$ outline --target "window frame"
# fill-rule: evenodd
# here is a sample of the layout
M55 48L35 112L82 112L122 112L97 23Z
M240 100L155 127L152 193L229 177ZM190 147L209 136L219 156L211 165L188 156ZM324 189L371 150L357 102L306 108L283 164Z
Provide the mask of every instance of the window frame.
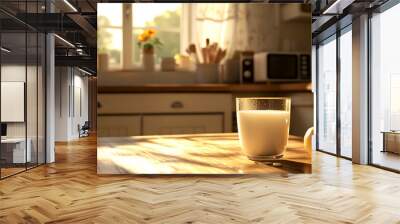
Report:
M317 123L315 124L316 126L316 150L319 151L329 154L334 155L338 154L337 153L337 147L338 143L337 139L338 135L337 124L337 106L338 92L337 90L338 86L337 84L339 80L338 81L337 59L337 51L339 43L337 41L337 33L335 33L328 37L323 40L319 41L317 45L316 46L316 61L317 65L316 74L316 87L317 91L316 104L317 102L316 109L316 118ZM320 90L321 75L320 74L320 49L321 45L323 45L327 44L333 41L335 41L336 49L336 62L335 60L336 68L335 72L336 74L336 84L335 82L336 90L336 94L335 98L336 102L335 114L336 120L336 140L335 144L336 148L336 154L328 151L328 150L320 148L320 127L320 121L319 116L320 102L319 97L321 93Z
M373 128L372 124L373 116L372 110L373 104L373 96L372 98L373 91L372 84L373 74L372 57L373 52L373 48L372 20L375 14L381 14L395 6L397 6L400 2L399 0L390 0L372 10L368 11L368 85L367 89L368 95L368 108L367 112L368 126L368 150L367 154L368 158L368 165L400 174L400 170L388 167L374 162L373 157L374 150L373 141Z
M339 44L337 52L338 63L337 66L339 75L339 79L337 85L339 86L338 89L339 91L337 95L339 99L339 100L336 102L340 104L338 108L337 107L338 118L338 122L341 124L338 124L338 134L340 134L338 144L340 144L338 151L339 151L341 157L347 159L352 160L352 156L350 157L343 155L342 151L342 139L341 141L342 133L342 120L341 116L342 112L341 107L342 100L341 93L342 93L341 89L342 79L341 80L342 74L342 65L341 54L342 54L341 50L341 46L340 42L342 42L341 37L349 32L352 32L352 24L350 24L342 28L339 32L340 34L338 38Z
M332 30L327 29L327 31L331 33L330 35L326 35L326 33L322 33L323 38L318 40L316 44L316 60L316 79L316 103L315 107L316 125L316 150L318 151L349 160L353 159L342 155L341 150L341 131L340 106L341 102L340 95L340 84L341 80L340 78L341 74L340 61L341 52L340 54L340 41L342 35L348 32L352 32L352 22L348 20L350 17L346 17L341 21L337 21L342 23L343 27L337 27L335 23L332 27L336 30L333 33ZM320 77L319 70L319 48L322 43L326 43L331 41L336 41L336 104L336 152L333 153L326 150L320 148L319 143L319 103L320 105L319 98L320 91L319 88Z
M102 27L102 28L107 29L118 29L122 30L122 44L120 64L114 68L116 69L127 70L133 69L141 65L138 63L134 63L133 57L134 57L133 53L138 49L137 45L133 40L132 42L134 30L142 30L148 28L155 28L153 27L137 27L133 26L133 17L134 7L132 7L134 3L114 3L117 4L121 4L122 9L122 25L120 26L111 25ZM193 16L193 7L189 4L180 3L182 7L180 22L180 28L164 29L157 29L158 31L176 33L180 33L180 53L184 53L186 46L188 46L192 38L191 36Z
M101 29L113 29L120 30L122 33L122 40L119 41L122 41L123 39L123 27L124 29L123 22L123 5L125 4L121 3L108 3L111 4L120 4L121 8L122 23L121 26L111 25L101 27ZM115 65L111 66L112 69L122 69L123 67L123 51L124 47L122 44L120 59L120 63ZM108 55L111 53L107 52L107 56Z
M24 139L24 144L23 148L25 156L23 165L20 170L4 174L5 167L0 166L0 181L38 167L48 163L49 158L47 126L47 102L46 98L48 93L47 82L46 80L48 72L47 60L49 55L47 49L51 41L50 37L46 33L27 24L23 23L24 27L18 30L13 31L0 29L0 46L4 45L3 35L10 34L17 34L23 36L24 42L20 51L25 54L15 56L24 61L19 66L23 67L24 75L24 122L18 122L22 127L24 133L19 138ZM10 62L5 63L3 52L0 52L0 84L3 79L2 73L3 67L10 65ZM36 140L36 146L31 146L31 161L28 163L28 138L31 144ZM35 11L28 12L26 4L22 5L24 12L21 14L25 15L28 13L39 13L38 3ZM32 111L28 111L28 105L29 101L28 96L33 97L34 101L32 106L37 106ZM6 17L12 20L18 22L18 18L11 14ZM36 89L28 94L27 89L29 84L34 84L30 86ZM34 77L34 81L28 79L28 72ZM33 135L29 135L28 126L32 128ZM28 49L32 49L34 57L28 53ZM30 35L34 37L33 41L29 43ZM28 71L28 67L34 67L33 71ZM2 146L0 143L0 157L2 153ZM14 122L1 122L0 118L0 124L5 123L16 123ZM41 83L42 92L38 91ZM45 7L45 12L48 12L48 7ZM39 142L39 135L43 138ZM33 116L30 116L30 112L33 112ZM3 109L0 104L0 111ZM42 124L42 129L38 128ZM42 110L39 114L39 108ZM36 153L35 157L32 156Z
M373 154L372 129L372 59L372 41L373 37L371 28L372 18L374 13L382 13L391 8L399 4L400 4L400 0L389 0L383 4L371 9L366 9L357 17L345 16L351 18L350 22L342 21L345 17L335 23L330 27L324 30L312 39L316 49L320 41L325 39L331 35L329 33L335 32L350 23L352 25L353 39L353 43L359 44L358 48L353 54L357 52L356 58L353 57L352 61L353 65L353 86L360 88L358 93L354 95L353 91L353 101L352 106L356 105L359 107L354 113L355 107L352 108L353 114L358 113L359 119L357 119L358 124L355 130L353 127L353 144L355 140L358 144L352 146L353 150L353 157L351 160L356 163L368 165L400 174L400 171L389 167L373 163L372 158ZM315 115L316 125L318 121L318 97L316 97ZM315 86L318 87L318 63L315 64L316 70L315 78L316 82ZM318 129L316 129L316 141L317 151L325 152L318 149ZM319 95L319 89L315 88L316 95ZM365 121L366 118L367 122L364 126L360 123ZM361 129L362 126L366 127L366 131ZM316 50L316 58L318 58L318 53ZM361 49L366 45L366 49ZM333 156L342 157L339 155L335 155ZM353 25L352 19L355 21ZM365 93L365 97L361 95ZM347 159L351 158L341 157Z

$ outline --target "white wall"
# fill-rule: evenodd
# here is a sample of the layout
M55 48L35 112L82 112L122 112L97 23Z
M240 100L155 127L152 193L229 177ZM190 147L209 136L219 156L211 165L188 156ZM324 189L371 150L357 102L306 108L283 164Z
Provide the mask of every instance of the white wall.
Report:
M28 73L28 75L33 74L33 70L36 75L36 68L32 66L25 67L25 63L24 65L13 64L9 64L7 65L2 65L1 68L1 81L6 82L10 81L15 81L27 83L26 82L25 78L26 74L26 68ZM25 137L25 122L10 122L12 123L7 123L7 136L10 137ZM35 92L29 93L28 91L27 96L30 97L36 97L36 89ZM29 116L31 114L28 114L28 122L30 122L35 119ZM6 108L1 108L1 110L6 110ZM26 99L30 102L33 100L31 100ZM28 125L29 128L33 125Z
M79 138L78 125L83 125L88 119L88 78L75 68L67 67L56 67L56 78L55 111L56 128L55 141L67 141Z
M70 134L73 137L71 138L75 138L79 137L78 126L78 125L82 126L86 120L87 122L88 120L88 104L89 106L88 97L88 78L86 77L81 76L81 72L77 75L75 69L75 72L73 84L74 88L71 89L75 90L72 93L73 96L71 96L74 102L71 101L71 105L73 105L72 111L71 128L72 128Z
M25 82L26 69L25 65L21 65L15 64L14 65L10 64L11 65L2 65L1 68L1 81L18 81ZM25 137L25 123L23 122L17 122L13 123L7 123L7 137ZM5 108L1 108L1 110L7 109Z
M87 121L88 119L88 103L89 105L88 98L88 77L86 76L75 75L75 86L80 87L82 92L82 116L80 116L80 121L83 122Z
M24 82L26 86L26 102L24 102L22 108L18 108L20 113L26 113L26 120L19 122L7 122L7 137L12 138L24 138L25 134L29 140L29 142L32 154L32 161L35 162L37 157L39 159L38 163L43 163L45 158L44 156L45 144L44 136L45 132L44 102L45 98L44 93L45 93L44 86L44 74L41 66L37 67L37 66L28 65L17 63L11 63L1 65L1 82ZM11 108L3 107L0 110L12 110L6 112L10 113L18 113ZM20 94L25 94L24 90L20 90ZM6 94L1 96L7 98Z
M243 25L245 32L236 34L246 36L245 41L246 42L244 50L250 50L256 52L264 51L303 52L311 52L311 13L303 13L301 10L301 4L240 4L247 12L241 16L248 17Z
M69 90L70 78L68 73L69 69L66 67L56 67L55 70L55 141L68 141L68 134L69 104L69 98L68 94Z

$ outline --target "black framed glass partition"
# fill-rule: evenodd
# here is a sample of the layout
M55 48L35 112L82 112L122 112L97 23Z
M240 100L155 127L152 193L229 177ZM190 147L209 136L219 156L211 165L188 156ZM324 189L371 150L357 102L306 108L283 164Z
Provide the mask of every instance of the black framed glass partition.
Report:
M316 110L317 117L316 121L317 131L317 150L349 159L352 157L352 65L352 29L351 24L339 30L338 30L331 36L318 43L317 48L316 60L317 66L317 101Z
M336 36L318 42L317 61L317 96L317 149L326 152L350 159L352 155L352 105L364 104L364 101L352 103L353 99L360 101L357 97L353 97L352 90L352 42L368 42L367 49L356 49L356 56L364 57L358 53L368 52L368 56L361 60L361 66L368 69L360 75L367 75L368 84L355 82L355 86L360 85L368 89L368 93L362 96L368 99L368 124L368 139L361 139L367 147L360 149L356 148L355 151L368 149L368 164L395 171L400 173L400 102L397 97L400 93L400 66L398 54L400 50L400 30L397 25L400 20L400 2L396 0L389 0L371 8L361 9L360 13L366 18L368 13L368 26L361 28L369 31L360 33L360 26L356 30L357 39L353 40L351 24L346 27L347 22L334 24L329 32L333 32ZM326 72L331 72L336 68L336 74L326 78ZM330 79L331 85L336 85L336 96L333 92L335 89L325 82ZM331 116L336 116L336 121L327 122ZM327 57L325 52L330 50L333 54ZM336 62L332 59L326 59L336 54ZM355 81L360 82L360 77L355 76ZM336 102L336 109L330 109ZM336 97L327 97L330 93ZM334 42L337 46L334 52ZM359 17L352 17L353 21ZM330 63L336 63L336 67ZM364 116L361 112L358 116ZM336 144L336 151L333 149ZM325 34L319 36L329 36Z
M0 156L0 179L4 178L37 166L45 162L45 54L45 34L39 31L20 20L28 13L37 13L43 10L43 1L2 1L0 4L0 41L1 53L0 62L1 102L0 109L1 133ZM17 10L13 12L7 10L14 7Z
M337 95L336 86L337 79L336 64L336 35L334 35L319 44L317 48L317 86L318 91L317 98L317 149L323 151L334 154L336 154L336 135L337 131L336 126L336 99Z
M400 5L394 1L390 1L384 5L373 13L370 19L370 31L371 41L370 49L371 61L370 84L370 163L375 165L393 170L400 171L400 101L398 97L400 94L400 63L398 55L400 51L400 32L398 25L400 18Z
M2 136L0 147L1 153L1 176L4 177L26 170L26 161L30 162L29 157L30 150L25 150L31 146L27 142L26 109L26 80L27 74L26 69L26 33L22 31L20 32L1 32L1 47L8 50L2 50L1 63L1 108L0 106L1 114Z
M352 158L352 92L352 30L352 26L350 25L344 29L340 31L339 44L339 66L340 70L339 91L339 110L340 146L340 155L347 158Z

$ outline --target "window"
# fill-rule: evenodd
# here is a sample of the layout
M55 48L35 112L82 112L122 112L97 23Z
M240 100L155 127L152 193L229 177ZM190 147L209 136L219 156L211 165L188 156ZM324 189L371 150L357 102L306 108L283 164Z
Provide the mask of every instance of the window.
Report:
M181 27L182 3L132 3L132 17L133 33L135 44L133 45L134 59L133 64L140 64L140 50L136 44L138 35L142 33L144 29L150 28L154 28L157 32L156 36L160 39L163 44L162 48L156 49L156 63L159 64L162 57L172 57L179 53L180 53L181 43ZM152 7L152 11L147 10Z
M340 37L340 83L340 155L350 158L352 157L352 38L351 25L343 32Z
M317 128L318 133L317 146L319 150L325 151L331 153L336 153L336 104L336 66L336 36L334 36L319 45L317 55L318 53L318 87L318 102L317 109L318 113Z
M350 24L327 39L323 41L318 45L317 58L318 71L317 88L317 126L317 149L346 158L352 158L352 25Z
M372 160L373 164L382 166L397 170L400 170L400 159L399 152L400 136L398 132L400 129L400 102L398 98L400 94L400 66L399 59L400 45L398 41L400 38L400 32L398 28L398 21L400 21L400 3L383 12L375 15L371 18L371 31L372 35L371 56L372 63L371 82L371 120ZM384 132L389 132L387 136L391 136L390 139L384 139ZM388 145L384 146L384 141ZM389 133L393 131L396 133Z
M120 68L122 65L122 51L123 47L122 38L123 33L122 30L122 4L116 3L105 3L101 4L98 4L98 54L107 53L109 58L109 68Z
M45 139L45 117L45 79L46 37L44 33L21 24L21 26L11 17L3 12L0 12L0 17L5 20L10 21L10 23L3 23L0 32L0 115L0 119L2 144L0 144L0 179L4 178L37 166L44 163L46 158ZM20 15L24 17L25 13L39 13L39 7L43 2L36 1L28 3L20 2L18 6L21 7Z
M160 39L163 44L162 47L156 49L156 63L159 64L162 57L173 57L177 54L181 53L182 43L182 34L184 33L181 24L181 20L183 12L183 3L131 3L131 9L120 3L102 3L98 5L98 53L107 53L109 58L109 67L114 69L123 68L128 69L131 63L135 66L139 66L141 61L141 51L137 43L137 38L146 28L154 28L157 32L156 36ZM132 57L132 61L127 64L123 59L124 57L128 58ZM131 42L124 41L124 38ZM148 10L150 7L152 10Z

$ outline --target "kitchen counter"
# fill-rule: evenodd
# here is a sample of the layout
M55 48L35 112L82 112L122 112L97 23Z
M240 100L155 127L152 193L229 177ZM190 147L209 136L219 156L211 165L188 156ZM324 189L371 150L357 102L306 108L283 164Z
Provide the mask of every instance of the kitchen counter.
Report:
M248 93L271 92L307 92L311 93L311 83L307 82L301 83L273 83L251 84L221 84L217 83L213 84L148 84L132 86L98 86L98 93L170 93L172 92L176 93L180 92L203 93Z
M152 84L134 85L98 86L98 92L97 99L99 107L98 110L99 115L108 116L99 118L99 123L102 120L107 120L107 127L101 128L100 126L99 132L113 132L113 130L126 130L124 134L110 136L130 136L156 134L165 134L160 132L143 132L143 129L162 130L168 129L169 131L164 133L196 133L196 131L179 132L169 130L176 128L172 123L179 122L179 128L190 129L196 128L200 126L204 129L203 133L210 133L231 132L237 130L231 126L235 124L234 114L236 102L236 98L247 97L287 97L291 98L291 102L292 112L291 133L295 135L302 136L309 127L313 126L313 94L311 91L311 83L275 83L253 84ZM150 125L146 120L140 120L143 116L156 115L162 120L151 122L154 125ZM201 121L204 115L217 115L220 121L210 122ZM136 119L135 126L130 123L123 121L122 116L128 116L132 120ZM173 115L175 120L180 120L168 124L169 117ZM221 124L223 128L217 127L210 127L211 124Z
M228 134L204 134L182 135L147 136L127 137L108 137L98 138L98 146L97 151L98 163L97 168L98 174L268 174L307 173L311 172L311 156L303 148L303 143L302 138L291 136L289 141L288 148L283 158L271 161L273 163L257 163L248 159L241 151L237 134L230 133Z

